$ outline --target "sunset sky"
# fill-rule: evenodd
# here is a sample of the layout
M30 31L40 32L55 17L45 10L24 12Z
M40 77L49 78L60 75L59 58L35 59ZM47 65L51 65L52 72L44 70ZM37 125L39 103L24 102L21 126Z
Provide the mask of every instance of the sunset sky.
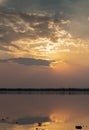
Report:
M88 29L89 23L89 10L88 8L89 4L88 0L59 0L25 0L27 1L21 0L0 0L0 86L3 87L59 87L63 86L64 87L88 87L89 83L88 77L89 75L89 59L88 61L89 53L89 27Z
M35 88L50 88L71 87L85 87L89 87L89 0L0 0L0 87L3 88L30 88L28 87ZM11 96L0 96L0 116L10 115L10 113L15 116L29 115L33 116L34 115L41 116L39 115L47 116L54 112L61 113L69 117L68 120L72 120L69 116L72 112L74 116L77 110L81 113L85 113L85 115L89 114L88 109L89 111L89 105L88 101L89 97L80 96L70 97L64 98L66 97L61 97L51 96L53 97L45 96L42 97L38 96L30 96L32 97L24 96ZM14 109L10 110L11 106ZM44 102L43 106L40 105ZM68 106L64 103L67 102ZM82 110L79 109L83 106ZM38 102L38 104L35 103Z

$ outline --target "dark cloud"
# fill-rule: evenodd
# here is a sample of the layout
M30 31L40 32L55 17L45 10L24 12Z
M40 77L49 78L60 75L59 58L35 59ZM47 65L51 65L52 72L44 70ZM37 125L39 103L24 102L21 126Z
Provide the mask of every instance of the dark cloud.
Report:
M30 15L21 13L7 12L1 12L0 15L0 46L2 46L5 50L6 48L4 47L11 47L11 46L16 48L20 50L19 45L16 45L11 42L24 38L33 39L35 39L39 37L49 37L51 33L51 29L48 29L48 25L50 21L51 19L53 19L48 16L41 16L32 14ZM0 49L3 50L1 47Z
M16 9L16 10L20 10L24 11L29 10L42 10L40 11L45 10L47 10L45 11L49 10L53 11L55 8L55 11L62 10L67 10L68 12L68 9L72 6L70 6L72 2L70 1L72 0L44 0L46 1L42 0L33 0L35 1L29 0L25 0L27 1L21 0L9 0L7 1L7 5L9 8L13 8L12 7Z
M25 58L11 58L13 59L1 60L0 59L0 63L5 63L9 62L21 64L29 66L34 66L32 65L41 66L49 66L52 61L44 60L39 59Z
M24 43L24 39L33 40L35 40L39 38L47 38L54 42L57 41L58 38L55 33L56 31L54 27L50 28L50 22L53 22L54 26L55 25L61 26L61 17L57 17L60 16L59 14L50 16L49 14L35 14L31 13L29 14L18 12L0 12L0 47L1 45L0 49L3 50L7 50L5 49L12 51L14 51L14 49L12 50L12 47L19 50L23 51L24 49L24 47L21 48L20 43L17 42L20 40L22 40ZM43 45L44 43L44 41L43 40L41 44L40 42L40 45ZM39 43L35 45L39 46ZM35 48L31 46L28 47ZM30 41L29 44L30 45ZM34 42L33 44L35 44ZM14 42L16 43L13 43Z
M12 51L6 47L2 46L0 46L0 50L5 51Z
M70 17L67 13L67 18L69 18L71 22L70 26L68 28L64 27L64 29L68 29L67 30L73 37L78 38L85 39L89 39L88 34L89 36L89 29L88 31L89 21L89 17L88 19L89 15L89 7L88 9L89 5L89 1L87 0L71 0L72 4L71 3L72 11Z
M80 8L78 9L76 2L73 2L69 1L69 3L73 5L74 9L71 15L70 13L67 14L62 11L61 10L61 14L57 12L55 14L49 13L46 14L42 13L37 13L35 14L31 12L29 14L16 11L1 11L0 14L0 50L4 50L11 51L11 47L15 48L19 50L23 48L18 47L20 46L18 45L21 43L13 44L14 41L17 41L21 39L26 39L33 40L39 38L48 38L54 42L57 41L58 38L55 33L56 33L55 27L49 28L50 21L51 22L53 22L53 24L58 26L60 28L68 32L74 37L80 38L83 39L88 39L89 32L88 27L89 22L88 17L88 7L86 11L85 10L85 6L83 7L83 0L81 3L81 7L84 8L84 10L83 12ZM62 20L66 21L68 20L71 22L69 23L63 24L61 21ZM54 4L59 3L60 7L63 5L62 1L58 2L58 1ZM42 3L47 4L47 1L43 2L42 0ZM53 2L49 1L50 4L54 3L54 0ZM68 1L64 3L64 5L68 3ZM80 5L79 1L78 0L78 5ZM20 0L19 2L18 0L18 6L19 4ZM81 12L82 14L82 15L80 14ZM30 2L32 2L31 0ZM22 3L24 3L23 1ZM66 10L65 12L67 12ZM71 12L70 10L69 12ZM41 44L43 44L42 42ZM15 1L14 2L15 4ZM27 2L28 4L28 1Z
M2 7L6 4L6 0L0 0L0 6Z
M61 26L75 37L84 38L88 38L89 32L88 28L87 27L89 23L88 16L89 18L89 1L87 0L68 0L34 0L35 1L29 0L25 0L27 1L21 0L8 0L6 3L8 13L9 12L26 12L24 13L30 12L28 13L34 12L39 14L40 11L41 13L45 12L52 15L53 11L56 15L56 17L55 19L59 18L61 19L70 20L71 22L70 26ZM38 18L35 16L28 17L30 16L28 15L21 15L20 13L20 19L19 20L24 19L26 23L25 24L28 22L30 22L30 26L34 28L33 24L31 24L33 21L33 23L39 20L39 22L42 22L37 26L35 28L38 33L40 29L44 30L40 33L37 34L41 35L39 34L44 35L46 33L48 33L47 28L48 21L49 21L47 17L45 18ZM24 32L26 26L21 23L19 25L17 21L18 21L18 15L17 13L15 14L7 15L9 14L4 15L6 20L8 16L8 18L10 23L14 23L14 25L15 27L19 26L17 29L18 32L21 37L22 33L23 32ZM29 33L32 33L31 30L28 30L27 34L25 33L27 37L28 32ZM16 34L16 30L13 31L15 31L15 36ZM13 30L12 27L11 26L11 30ZM6 11L6 7L5 10L3 11ZM14 10L12 9L15 8ZM2 17L0 20L1 21ZM13 15L13 19L12 17ZM44 28L42 28L43 26ZM45 30L43 29L45 28ZM19 28L19 32L18 30ZM30 36L32 36L31 34ZM45 33L42 33L43 32Z
M49 122L50 121L49 117L38 117L34 116L36 117L26 117L15 120L10 123L14 123L18 122L18 124L32 124L36 123Z

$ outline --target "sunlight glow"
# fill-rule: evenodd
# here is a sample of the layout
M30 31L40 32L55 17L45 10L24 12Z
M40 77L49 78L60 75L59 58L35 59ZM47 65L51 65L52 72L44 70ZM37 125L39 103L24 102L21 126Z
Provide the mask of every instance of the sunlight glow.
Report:
M84 51L85 53L85 51L89 52L89 46L86 44L84 44L85 41L81 41L80 39L73 39L71 35L67 32L66 31L61 29L59 26L52 23L50 23L49 27L53 29L54 31L54 33L51 33L50 37L38 37L35 39L23 38L16 41L13 41L12 44L15 45L8 48L13 51L13 55L17 55L21 57L21 56L23 57L27 56L28 57L41 58L43 57L43 59L49 59L54 60L57 59L56 56L59 55L59 57L63 55L61 54L65 53L65 55L68 53L79 53ZM54 59L53 59L52 55L55 55ZM16 50L16 48L14 46L19 46L18 47ZM87 42L85 43L89 42L89 41L86 41ZM63 57L60 58L63 59Z
M34 25L32 25L29 23L25 23L25 21L19 18L18 17L19 21L17 21L18 24L22 24L24 25L23 28L19 28L13 24L9 23L10 25L14 30L17 34L18 32L22 33L22 37L20 37L16 39L11 41L11 45L9 46L3 47L6 49L11 51L7 51L2 50L0 59L1 58L6 59L12 57L18 58L19 57L24 57L30 58L48 60L52 60L56 62L51 63L50 67L54 69L60 69L61 67L61 71L69 71L70 65L69 67L68 63L73 63L78 62L76 63L81 63L89 65L89 64L88 60L84 61L81 61L81 59L85 60L84 56L87 57L88 57L89 53L89 40L79 39L81 38L75 38L68 32L62 28L61 28L60 24L70 24L70 21L61 20L61 23L55 22L54 22L51 18L47 24L46 33L44 27L42 32L41 30L40 27L40 21L37 21L32 24ZM26 32L30 31L33 32L28 34L28 36L23 36L24 32L27 35ZM36 28L39 27L39 31L38 34ZM49 34L46 34L47 33ZM2 38L2 35L1 36Z
M58 123L64 123L65 122L67 118L66 119L66 115L59 113L61 114L57 113L54 113L50 115L50 118L53 122Z

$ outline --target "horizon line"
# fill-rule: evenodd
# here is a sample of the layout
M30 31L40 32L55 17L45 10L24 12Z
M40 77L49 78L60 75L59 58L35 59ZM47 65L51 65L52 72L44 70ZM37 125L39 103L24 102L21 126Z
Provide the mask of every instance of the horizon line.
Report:
M31 95L89 95L89 88L0 88L0 92L1 96L3 93L4 95L9 94L7 95L12 94L14 94L21 95L23 94L28 95L26 94Z

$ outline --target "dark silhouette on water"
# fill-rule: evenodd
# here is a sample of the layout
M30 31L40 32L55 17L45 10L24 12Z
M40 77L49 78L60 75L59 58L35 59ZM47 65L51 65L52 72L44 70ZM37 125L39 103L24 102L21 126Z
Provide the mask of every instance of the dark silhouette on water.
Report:
M83 94L88 95L89 93L89 88L0 88L0 94L20 94L18 95L23 94L39 94L44 95L44 94L59 95L77 95L81 94L79 95Z
M82 129L82 126L75 126L76 129Z
M42 123L38 123L38 126L42 126Z

